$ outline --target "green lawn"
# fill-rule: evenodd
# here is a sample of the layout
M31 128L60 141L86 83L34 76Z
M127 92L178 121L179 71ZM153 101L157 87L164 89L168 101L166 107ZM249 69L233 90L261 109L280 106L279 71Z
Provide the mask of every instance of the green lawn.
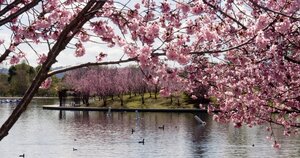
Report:
M178 108L193 108L194 106L193 104L189 103L188 102L189 98L187 95L183 94L179 97L179 107L178 104L178 97L172 97L172 102L171 104L171 99L169 96L168 98L162 97L158 95L156 100L153 93L151 97L150 98L150 93L146 93L144 96L145 100L145 104L142 104L141 96L139 95L130 95L125 95L123 96L124 102L124 106L121 106L120 98L115 96L114 97L114 101L113 99L109 97L107 101L107 107L118 108L146 108L144 109L151 108L161 109ZM98 99L99 98L92 98L90 102L90 106L93 107L104 107L103 105L103 101Z

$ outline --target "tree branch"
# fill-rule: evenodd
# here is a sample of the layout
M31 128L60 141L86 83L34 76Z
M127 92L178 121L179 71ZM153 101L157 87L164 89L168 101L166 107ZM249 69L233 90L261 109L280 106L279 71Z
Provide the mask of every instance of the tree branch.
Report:
M35 0L33 1L22 8L20 9L16 12L3 19L0 20L0 26L1 26L7 23L8 22L12 21L12 20L25 12L32 8L40 2L42 0ZM2 10L3 11L5 8Z
M5 59L6 61L6 59L10 53L11 51L8 49L6 49L4 53L0 56L0 63L2 63Z
M245 30L247 30L247 27L244 25L239 21L229 15L223 11L212 4L208 2L205 0L202 1L210 7L217 11L218 11L223 15L227 17L235 22L239 25Z
M285 14L280 12L275 11L268 8L260 5L252 0L249 0L253 5L257 7L265 10L270 12L284 16L292 19L297 21L300 20L300 18L296 18Z
M16 0L14 1L10 4L8 5L0 11L0 16L3 16L5 14L20 3L23 1L21 0Z
M300 61L296 60L291 58L286 55L285 54L284 59L285 59L290 62L300 65Z
M131 58L124 60L112 61L102 62L94 63L88 62L90 63L81 64L74 66L69 67L56 70L50 72L46 75L49 77L54 75L57 74L68 71L80 68L87 67L95 66L106 65L112 65L124 63L135 61L137 61L137 60L136 56L135 58Z

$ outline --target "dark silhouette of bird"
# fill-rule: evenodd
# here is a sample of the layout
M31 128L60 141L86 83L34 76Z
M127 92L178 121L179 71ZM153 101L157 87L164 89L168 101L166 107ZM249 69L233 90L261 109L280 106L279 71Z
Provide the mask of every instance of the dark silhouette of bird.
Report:
M73 151L77 151L77 149L75 148L73 148Z
M145 143L144 138L143 140L138 142L139 143L144 144Z
M21 157L25 158L25 154L24 153L21 155L18 156Z
M74 141L77 141L77 139L74 139Z
M164 125L157 128L164 130Z
M132 135L135 131L133 128L131 131Z
M252 144L252 148L253 147L256 145Z

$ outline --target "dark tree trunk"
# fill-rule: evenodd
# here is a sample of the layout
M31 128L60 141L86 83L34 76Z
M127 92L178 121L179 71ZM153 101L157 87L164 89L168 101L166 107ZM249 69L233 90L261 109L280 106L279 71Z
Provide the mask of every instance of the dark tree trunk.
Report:
M141 96L142 104L145 104L144 95L144 93L142 93Z
M114 95L111 95L111 98L113 102L114 100Z
M105 97L103 97L103 106L106 107L107 105L107 98Z
M155 90L154 95L155 99L157 99L158 88L156 84L155 86Z
M121 99L121 106L125 105L124 104L123 97L121 97L120 101Z
M121 93L119 96L121 104L122 107L124 104L123 95Z

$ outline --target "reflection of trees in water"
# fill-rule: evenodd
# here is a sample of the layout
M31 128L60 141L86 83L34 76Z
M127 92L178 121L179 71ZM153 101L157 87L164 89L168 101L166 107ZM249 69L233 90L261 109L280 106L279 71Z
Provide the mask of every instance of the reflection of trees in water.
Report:
M84 111L81 113L83 113L82 117L83 115L82 119L83 123L90 123L89 119L90 121L89 112L88 111Z
M66 111L62 110L60 110L59 113L59 120L63 120L61 119L65 120L66 118Z

